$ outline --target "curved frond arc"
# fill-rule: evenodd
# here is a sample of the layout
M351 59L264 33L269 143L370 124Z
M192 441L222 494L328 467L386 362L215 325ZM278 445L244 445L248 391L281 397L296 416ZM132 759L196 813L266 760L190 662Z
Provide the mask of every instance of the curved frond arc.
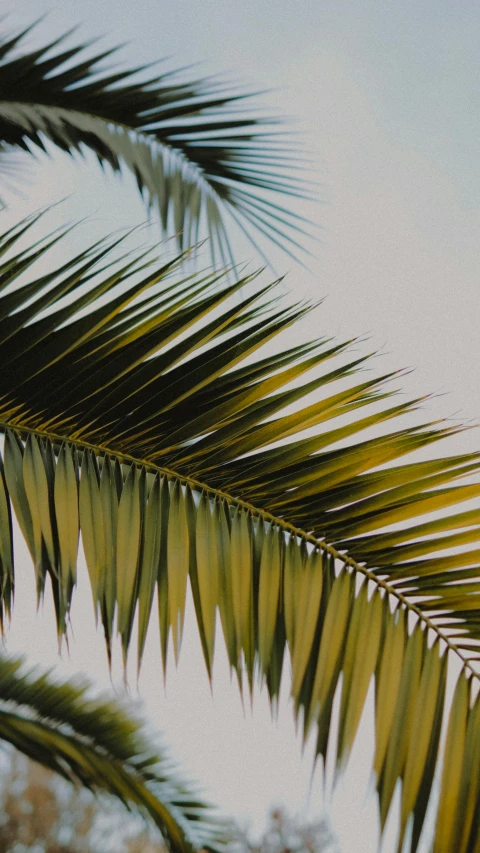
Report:
M133 174L148 207L158 210L163 231L176 234L180 250L196 244L203 232L209 234L213 259L225 262L232 256L226 224L231 211L254 244L257 231L280 246L290 255L300 257L306 252L309 233L306 220L289 208L288 197L314 199L313 187L301 175L301 158L278 120L260 116L249 104L254 96L229 90L226 85L214 79L182 80L185 72L166 71L151 79L142 79L149 66L112 73L98 70L115 49L91 57L84 53L86 45L64 47L64 37L31 52L18 53L32 27L17 37L0 40L0 142L6 151L15 147L28 152L35 148L46 150L46 139L69 154L91 150L102 165L108 164L116 173L123 167ZM288 202L277 203L278 196L284 196Z
M78 680L58 682L49 671L40 674L35 670L26 670L22 659L1 657L0 662L0 739L8 742L24 754L72 782L86 787L94 792L102 792L116 797L128 808L138 810L158 827L169 849L175 853L203 848L222 850L226 835L225 826L191 787L183 782L169 757L151 746L151 735L117 703L107 699L92 699L90 684Z

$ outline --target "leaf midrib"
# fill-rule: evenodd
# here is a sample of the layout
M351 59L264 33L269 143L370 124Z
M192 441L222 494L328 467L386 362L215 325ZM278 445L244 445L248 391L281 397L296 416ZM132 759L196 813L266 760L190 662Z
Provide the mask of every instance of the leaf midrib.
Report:
M220 497L229 503L247 510L253 515L279 527L314 546L319 550L330 555L374 583L376 587L383 588L387 594L397 599L410 613L414 614L444 642L449 650L459 657L463 668L480 681L480 674L464 656L456 644L416 605L387 581L380 578L366 566L359 563L347 554L339 551L333 546L291 523L277 516L227 492L165 466L159 466L146 459L142 459L101 444L93 444L83 440L5 421L0 421L0 432L4 433L8 429L20 433L31 434L60 445L67 442L82 450L94 451L95 455L104 454L115 457L118 461L136 465L175 479L184 485L188 485L197 492L204 492L214 497Z
M214 195L216 199L221 199L220 195L211 184L202 166L186 155L183 148L177 147L170 142L154 138L145 130L123 123L116 119L107 118L101 114L86 112L82 110L64 107L57 107L51 104L26 101L15 99L10 100L3 97L0 101L0 107L2 103L27 107L34 109L42 109L51 110L57 113L63 113L81 116L91 120L92 118L105 124L119 128L128 133L132 133L150 147L154 145L167 150L189 167L197 171L196 179L204 185L203 189ZM215 176L211 179L215 181Z

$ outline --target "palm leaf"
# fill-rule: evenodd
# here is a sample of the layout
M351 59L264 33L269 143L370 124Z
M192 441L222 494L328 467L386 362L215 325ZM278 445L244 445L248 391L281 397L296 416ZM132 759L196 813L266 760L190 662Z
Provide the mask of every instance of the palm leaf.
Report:
M284 658L291 659L293 705L305 735L315 732L318 756L327 755L333 699L342 676L337 764L341 771L348 759L373 675L376 693L376 746L374 767L383 827L397 782L402 781L400 844L411 823L411 851L416 849L439 760L440 729L446 714L445 685L448 660L456 656L463 665L448 725L437 848L468 851L478 843L477 807L480 781L470 762L480 747L476 666L480 650L479 513L470 503L480 495L478 452L400 463L400 459L459 431L443 422L413 426L399 424L421 401L391 401L394 375L367 377L362 371L369 358L352 358L345 344L323 339L258 357L257 350L303 316L308 306L279 304L272 285L255 292L249 279L230 284L215 273L196 280L181 278L180 258L165 262L147 259L107 261L108 242L76 256L53 273L30 279L23 272L48 251L51 239L22 251L15 245L34 220L20 224L0 239L0 357L0 422L6 437L0 491L0 559L3 618L11 614L15 578L11 531L12 507L33 559L38 596L43 596L48 579L53 589L59 635L63 635L75 585L78 542L81 533L96 612L103 625L108 651L116 629L127 657L138 608L140 664L154 596L158 598L163 666L170 648L179 656L189 580L208 674L214 657L216 613L218 609L231 668L252 687L256 675L266 682L273 704L278 698ZM464 807L469 820L460 827L456 815Z
M32 27L20 34L0 40L0 144L29 151L34 147L45 150L46 139L70 154L88 149L116 172L123 166L133 174L149 208L156 205L164 231L176 233L180 249L193 245L204 231L211 236L212 257L227 258L231 253L225 223L230 213L254 244L257 230L290 254L302 251L307 222L287 206L275 204L275 196L282 194L298 198L312 198L312 185L295 175L294 146L280 129L279 120L260 118L250 107L250 95L234 93L216 79L197 79L182 83L183 73L169 71L136 83L148 66L114 73L100 72L97 66L116 51L111 49L86 59L85 45L66 48L64 37L31 52L18 53Z
M177 770L165 755L151 749L151 736L117 704L107 700L90 698L90 685L77 681L57 682L51 674L25 670L22 659L1 657L0 662L0 738L10 743L24 754L72 782L78 783L95 792L105 792L116 797L127 807L137 809L156 824L171 851L191 851L202 848L222 849L226 829L193 790L179 779Z

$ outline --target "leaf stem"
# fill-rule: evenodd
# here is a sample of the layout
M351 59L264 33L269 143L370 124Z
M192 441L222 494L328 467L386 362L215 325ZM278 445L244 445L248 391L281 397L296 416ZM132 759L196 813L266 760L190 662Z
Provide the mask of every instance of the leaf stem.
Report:
M62 436L37 428L0 421L0 431L13 430L19 433L30 433L59 445L68 442L83 450L91 450L97 455L102 454L113 456L118 460L146 468L153 472L165 475L169 478L174 478L184 485L188 485L198 492L205 492L215 497L220 497L226 501L247 510L253 515L278 526L320 550L328 553L340 562L363 575L377 586L385 590L386 594L395 598L410 612L415 613L426 626L434 631L439 638L444 641L449 650L460 658L463 668L470 671L471 675L480 680L480 675L469 660L465 659L461 651L451 639L415 604L399 591L389 585L388 581L378 578L374 572L355 560L347 554L339 551L333 546L291 523L229 493L208 484L164 466L159 466L145 459L140 459L104 445L96 445L77 438Z

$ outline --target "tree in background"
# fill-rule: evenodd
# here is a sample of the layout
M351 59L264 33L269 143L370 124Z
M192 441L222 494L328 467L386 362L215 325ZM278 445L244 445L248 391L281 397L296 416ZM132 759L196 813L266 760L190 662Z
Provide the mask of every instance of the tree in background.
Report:
M155 736L131 716L126 714L120 703L100 698L92 698L88 683L78 681L57 682L50 673L26 672L20 659L0 658L0 740L10 744L22 753L67 780L99 794L105 794L147 818L158 829L170 851L189 853L195 848L205 847L222 850L225 837L225 826L191 786L182 781L175 766L162 750L155 748ZM37 820L42 825L55 826L54 794L46 798L37 816L35 808L27 822L28 802L24 803L23 787L20 783L23 777L31 804L35 789L34 778L45 779L39 768L21 776L19 763L13 763L11 772L15 776L11 785L6 777L4 797L10 797L11 829L14 816L24 834L34 834ZM71 784L69 788L72 805L83 803L81 795L73 795Z
M266 829L257 841L253 841L248 831L238 828L235 834L239 837L233 841L230 848L231 853L340 853L338 845L327 819L323 817L311 822L305 822L288 814L287 810L280 808L273 808L268 815Z
M166 853L159 833L136 816L126 814L109 798L95 798L83 789L65 784L55 775L38 765L14 754L4 757L4 766L0 773L0 853L96 853ZM232 821L228 829L229 843L225 850L229 853L339 853L333 834L325 817L309 824L292 818L281 808L270 811L266 830L258 841L253 842L248 832Z
M57 776L39 765L14 754L0 773L0 853L68 853L156 853L166 850L158 833L155 838L151 827L146 827L145 823L126 813L113 804L111 798L95 797L84 789L64 783Z

